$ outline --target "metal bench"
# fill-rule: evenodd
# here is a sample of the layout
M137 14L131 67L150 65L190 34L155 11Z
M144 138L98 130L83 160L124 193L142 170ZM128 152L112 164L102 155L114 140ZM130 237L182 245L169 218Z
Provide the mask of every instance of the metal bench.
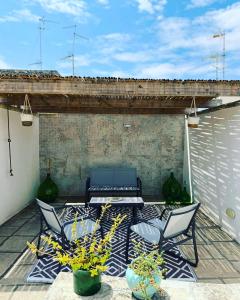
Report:
M97 196L101 196L106 195L110 196L128 194L126 195L131 195L141 197L142 193L142 187L140 178L137 175L136 169L132 168L117 168L99 168L91 169L90 173L90 177L87 178L86 185L86 196L85 205L89 202L92 195Z

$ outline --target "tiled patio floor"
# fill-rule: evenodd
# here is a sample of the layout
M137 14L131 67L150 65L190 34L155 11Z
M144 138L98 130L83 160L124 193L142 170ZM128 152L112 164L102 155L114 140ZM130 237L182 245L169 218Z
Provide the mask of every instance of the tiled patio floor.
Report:
M24 251L26 247L26 241L34 240L39 230L39 215L35 206L31 205L0 227L0 300L25 300L32 299L36 300L43 299L44 295L50 286L46 284L27 284L25 280L28 273L31 267L36 261L35 257L30 253L20 259L18 259ZM197 240L199 255L199 264L195 271L199 281L203 282L226 283L240 283L240 245L233 240L229 235L224 232L202 213L199 213L197 219ZM188 255L192 255L191 249L191 245L184 245L181 250Z

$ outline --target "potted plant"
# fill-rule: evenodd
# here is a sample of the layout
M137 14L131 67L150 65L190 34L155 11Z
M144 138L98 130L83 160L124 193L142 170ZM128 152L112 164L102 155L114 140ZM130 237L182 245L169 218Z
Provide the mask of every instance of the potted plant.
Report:
M196 106L195 95L192 100L191 106L190 108L190 112L188 116L188 127L193 128L198 128L198 124L199 126L200 119L197 115L197 108ZM193 109L193 114L192 112Z
M33 120L33 115L29 99L28 95L26 93L25 98L23 108L21 115L21 121L23 126L32 126Z
M101 287L101 273L109 269L106 265L111 253L110 243L117 229L126 216L122 216L119 214L113 219L113 223L109 231L105 233L104 238L97 239L96 233L102 218L106 211L111 205L108 204L102 207L102 212L100 218L96 222L95 226L91 234L87 235L81 240L75 239L77 226L77 215L75 216L75 220L73 224L72 231L73 238L74 240L70 249L64 249L60 243L52 237L45 236L43 239L47 244L53 248L54 252L52 253L47 252L42 247L39 251L34 243L27 243L29 248L34 253L45 254L52 256L52 258L61 264L70 266L73 272L73 285L75 293L82 296L89 296L98 292Z
M158 292L158 293L162 293L163 290L160 287L161 278L166 271L166 269L161 270L160 268L164 263L162 256L158 249L154 249L154 250L148 253L147 252L140 250L144 247L139 243L134 242L135 244L135 252L137 253L137 257L134 259L132 261L129 265L126 272L126 279L129 287L132 291L135 298L143 300L151 300L154 294Z
M172 171L169 177L164 183L162 187L162 192L164 197L166 201L166 204L171 205L175 204L176 202L180 200L181 196L182 189L180 184L175 177L173 172Z

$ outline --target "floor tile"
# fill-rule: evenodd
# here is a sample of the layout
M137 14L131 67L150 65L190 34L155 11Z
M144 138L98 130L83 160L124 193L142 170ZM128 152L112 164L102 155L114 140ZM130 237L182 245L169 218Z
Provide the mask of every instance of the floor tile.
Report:
M9 268L17 258L20 255L17 253L0 253L0 278L5 272L5 271L9 269Z
M0 300L10 300L12 295L13 295L13 292L16 288L16 286L12 285L14 286L10 286L9 285L5 286L0 286Z
M200 279L196 282L208 283L221 284L223 284L223 280L222 279L214 278L208 278L206 279Z
M9 237L4 237L0 236L0 245L4 243L3 242Z
M34 254L28 249L29 250L26 250L19 260L18 259L17 265L28 265L26 264L32 265L36 263L37 261L36 255Z
M217 248L219 252L221 252L223 256L229 260L239 260L240 262L240 245L236 242L214 242L213 245Z
M198 267L194 269L199 279L204 278L204 279L209 278L227 278L240 277L240 273L236 270L228 260L224 259L216 259L208 260L200 259L199 262Z
M233 237L232 239L228 234L223 231L218 227L216 228L202 228L198 229L198 233L201 235L202 239L203 239L207 242L220 241L233 241Z
M8 237L15 233L18 229L18 227L2 226L0 228L0 236L7 237Z
M223 257L219 251L212 245L197 245L198 254L200 259L204 259L223 258ZM181 246L181 249L186 256L192 259L194 258L193 246L191 245L185 245Z
M43 285L26 285L17 287L17 288L14 292L11 298L11 300L43 300L46 294L48 289L49 289L49 285L45 285L47 284Z
M39 233L40 229L40 221L35 219L34 219L24 224L26 225L21 226L21 228L14 233L14 235L35 236Z
M17 216L15 216L5 223L4 224L3 226L17 227L21 226L28 221L25 219L20 218Z
M29 241L30 241L35 237L31 236L13 236L9 238L0 246L0 252L21 252L27 247L26 242Z
M224 278L222 279L224 283L228 284L235 283L240 283L240 277L236 278Z
M26 279L28 274L29 274L31 267L31 265L14 265L8 273L2 278L1 283L2 284L7 284L14 285L12 284L19 285L28 283L26 281Z

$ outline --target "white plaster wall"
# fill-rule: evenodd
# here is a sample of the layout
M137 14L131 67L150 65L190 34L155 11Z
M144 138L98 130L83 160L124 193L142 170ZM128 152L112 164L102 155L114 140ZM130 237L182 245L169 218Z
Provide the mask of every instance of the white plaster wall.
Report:
M240 107L234 107L200 115L200 125L198 129L190 129L189 134L191 157L191 169L193 193L195 199L201 202L203 207L216 222L240 243ZM236 215L235 219L229 218L226 214L226 208L230 208L235 211Z
M34 117L34 122L32 127L22 127L20 120L20 113L14 111L10 111L10 123L12 156L13 176L9 176L9 158L8 145L7 122L7 110L0 108L0 224L4 223L7 220L14 215L31 202L35 195L39 182L39 121L38 117Z

